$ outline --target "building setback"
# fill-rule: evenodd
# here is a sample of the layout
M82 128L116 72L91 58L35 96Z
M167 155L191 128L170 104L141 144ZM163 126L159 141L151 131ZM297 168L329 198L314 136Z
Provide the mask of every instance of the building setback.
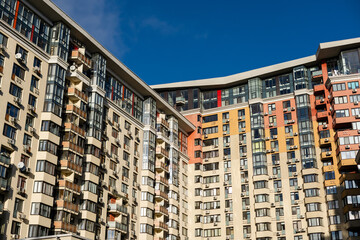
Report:
M355 158L360 146L360 90L359 86L360 74L360 38L320 44L316 55L225 77L192 81L171 83L152 86L165 99L191 121L198 128L188 137L188 151L190 160L188 177L192 183L189 187L189 223L188 236L193 239L254 239L258 240L345 239L360 239L360 176Z
M0 108L5 110L0 120L0 239L68 239L121 240L238 239L275 240L360 239L360 183L356 158L360 145L360 87L360 38L320 44L317 55L225 77L149 86L104 48L90 35L49 0L0 0Z

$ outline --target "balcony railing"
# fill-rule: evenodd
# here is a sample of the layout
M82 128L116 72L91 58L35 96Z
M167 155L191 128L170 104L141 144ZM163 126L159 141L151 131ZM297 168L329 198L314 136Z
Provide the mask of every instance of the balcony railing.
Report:
M82 166L80 165L78 165L73 162L69 160L60 160L60 164L62 171L63 169L66 170L71 170L81 174L82 172Z
M71 104L68 104L66 107L66 111L71 111L80 116L81 118L86 119L87 115L87 113L76 106Z
M167 232L168 228L168 225L165 223L161 221L157 220L155 220L154 223L155 228L157 229L166 230Z
M71 142L67 141L63 141L62 144L63 148L69 148L69 149L74 151L82 155L84 154L84 148L77 145Z
M54 221L54 228L57 229L61 229L65 231L70 232L76 233L77 232L77 228L76 225L75 225L68 223L60 221Z
M64 126L65 126L65 130L70 130L75 132L80 135L84 137L85 135L85 130L82 129L78 126L72 123L65 123Z
M162 155L168 158L169 157L169 153L165 148L161 147L156 147L156 154L161 156Z
M68 91L67 93L69 97L72 97L73 96L86 102L88 102L88 97L87 95L76 88L74 87L70 87L69 89L68 87Z
M156 161L156 169L157 169L168 172L169 171L169 167L168 166L167 167L165 163L158 161Z
M109 212L114 212L126 214L128 213L127 208L126 206L123 206L119 204L113 203L114 204L110 204L108 205L109 209Z
M56 200L56 206L59 208L64 208L69 210L75 213L76 214L78 214L79 210L79 205L69 202L62 200Z
M123 232L127 232L128 230L127 225L124 224L113 220L109 220L108 218L108 223L109 229L115 229Z
M78 51L80 50L73 50L71 54L71 60L75 60L79 63L83 64L85 67L90 68L91 68L92 61L83 54Z
M80 186L76 184L66 180L62 179L60 179L59 181L58 179L59 187L61 188L63 187L71 190L79 194L80 194Z

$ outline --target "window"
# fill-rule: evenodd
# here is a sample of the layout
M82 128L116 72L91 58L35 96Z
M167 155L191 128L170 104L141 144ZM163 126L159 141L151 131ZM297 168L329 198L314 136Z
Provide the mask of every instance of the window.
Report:
M29 232L28 237L35 237L48 236L49 234L50 229L39 225L29 225Z
M39 143L39 151L46 151L54 155L57 155L57 150L58 146L54 143L50 141L46 140L40 140Z
M39 215L48 218L50 218L51 211L52 207L44 204L42 203L32 203L31 208L31 215Z
M19 108L18 108L13 105L9 103L7 104L6 115L7 115L11 117L13 117L17 119L18 119L19 113Z
M348 84L348 89L355 89L359 88L359 82L357 81L353 81L355 82L350 82L346 83Z
M33 67L37 67L41 68L41 60L36 57L34 57Z
M349 111L348 109L345 109L341 110L337 110L335 111L336 117L340 118L343 117L348 117L349 115Z
M322 225L322 218L317 217L315 218L311 218L307 219L308 225L309 227L320 226Z
M52 196L53 194L53 190L54 186L46 182L40 181L35 181L34 183L34 187L33 192L36 193L41 193L45 194L49 196Z
M340 83L338 84L333 84L333 91L341 91L346 90L346 86L345 83Z
M203 119L203 123L211 122L216 121L218 121L218 115L212 115L208 116L204 116Z
M60 126L55 123L51 121L45 120L43 120L41 126L41 131L48 131L52 133L57 136L60 136Z
M7 124L4 124L3 135L11 139L15 140L16 136L16 129Z
M10 83L9 93L12 95L21 99L22 95L22 89L16 85L12 83Z
M21 67L18 65L14 63L13 68L12 75L12 79L15 80L15 76L23 80L24 80L25 76L25 70Z
M36 107L36 104L37 98L31 94L29 94L29 98L28 103L30 106Z
M153 235L153 227L151 225L145 224L141 223L143 224L140 224L140 233L146 233L152 235Z
M319 196L319 189L315 188L311 188L313 189L305 189L305 197L312 197Z
M57 167L53 164L45 160L38 160L36 166L36 172L45 172L51 175L55 175L55 167Z

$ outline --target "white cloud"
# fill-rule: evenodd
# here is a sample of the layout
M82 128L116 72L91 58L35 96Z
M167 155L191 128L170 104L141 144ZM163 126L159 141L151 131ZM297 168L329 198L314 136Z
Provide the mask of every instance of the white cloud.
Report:
M95 38L99 42L112 52L116 52L118 57L123 57L128 50L124 43L124 40L120 37L122 36L121 25L122 20L121 17L121 10L117 3L119 1L86 0L76 0L76 4L73 0L53 0L53 2L59 6L63 11L73 19Z
M152 16L142 20L141 25L141 27L150 27L154 29L155 30L159 31L163 34L172 34L177 32L178 30L177 28L171 25L165 21L163 21L157 18L157 17Z

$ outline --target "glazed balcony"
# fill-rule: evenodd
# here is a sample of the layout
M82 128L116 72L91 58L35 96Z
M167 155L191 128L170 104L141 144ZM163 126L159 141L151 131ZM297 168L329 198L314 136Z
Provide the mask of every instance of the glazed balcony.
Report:
M71 142L67 141L63 141L62 143L63 149L68 149L73 151L81 155L85 154L84 153L84 148L77 145Z
M108 205L108 212L116 216L117 216L121 214L127 215L128 211L127 212L127 207L116 203L112 203Z
M168 211L167 208L166 208L163 206L156 205L155 208L155 214L160 215L168 215Z
M78 89L74 87L70 87L69 89L68 87L68 91L67 94L69 98L70 99L74 101L82 100L83 101L86 103L88 102L88 96L84 93L82 92Z
M83 54L78 51L80 50L73 50L71 53L70 59L74 61L78 64L81 64L87 69L91 68L92 61Z
M155 232L156 231L168 231L168 225L166 223L159 220L155 220L154 223Z
M65 128L65 131L72 131L80 135L81 136L85 137L85 130L82 129L78 126L72 123L68 123L70 122L64 124Z
M81 192L80 185L78 185L74 183L67 180L61 179L59 181L58 179L59 188L62 188L67 189L71 191L77 193L75 194L80 194Z
M165 148L161 147L156 147L156 155L159 157L164 157L168 158L169 157L169 153Z
M66 106L66 112L69 113L74 113L84 120L86 120L87 114L86 112L82 110L78 107L74 105L70 104L69 104L67 105Z
M169 172L169 168L170 167L166 166L166 164L157 160L155 166L156 170L159 172L166 171L164 172Z
M77 204L72 203L67 201L61 200L56 200L56 207L58 208L62 208L67 210L71 212L76 215L78 215L79 211L79 205Z
M11 186L10 181L9 179L0 178L0 192L4 193L9 191Z
M11 158L8 156L4 155L0 155L0 165L5 165L3 166L8 167L10 166Z
M164 200L168 201L168 194L161 190L156 190L155 193L155 198L157 199Z
M54 221L54 228L59 231L63 231L68 232L77 233L77 229L76 225L60 221Z
M80 175L82 174L82 166L80 165L78 165L73 162L69 160L60 160L60 163L61 171L69 173L75 172Z

